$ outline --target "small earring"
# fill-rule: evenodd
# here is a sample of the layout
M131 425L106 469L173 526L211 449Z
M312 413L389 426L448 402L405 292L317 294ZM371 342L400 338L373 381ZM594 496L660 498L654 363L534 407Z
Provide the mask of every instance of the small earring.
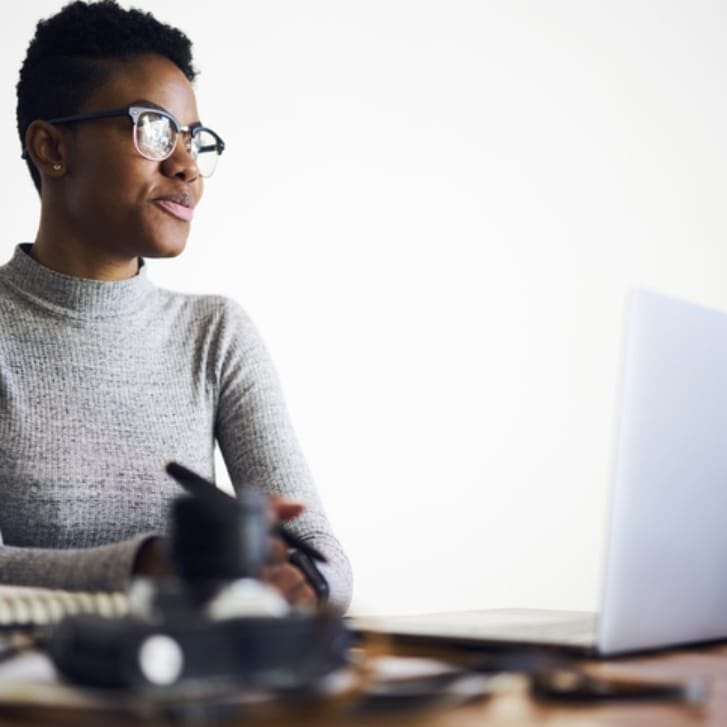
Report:
M62 165L59 163L54 163L53 166L53 170L55 171L59 171L62 169Z

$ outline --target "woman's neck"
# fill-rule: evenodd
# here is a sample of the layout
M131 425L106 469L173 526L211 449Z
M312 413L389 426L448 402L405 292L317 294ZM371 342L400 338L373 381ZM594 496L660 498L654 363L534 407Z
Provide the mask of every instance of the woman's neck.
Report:
M50 225L42 217L31 254L40 264L57 272L76 277L105 281L129 279L138 273L139 265L139 258L119 257L85 242L71 231L58 224Z

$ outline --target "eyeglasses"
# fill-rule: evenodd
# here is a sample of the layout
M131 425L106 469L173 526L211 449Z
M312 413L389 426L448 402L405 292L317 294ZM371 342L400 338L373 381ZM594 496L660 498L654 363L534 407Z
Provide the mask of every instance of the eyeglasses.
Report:
M127 116L131 119L133 126L133 139L135 147L141 156L151 161L160 162L170 157L176 147L178 137L181 133L185 138L185 148L195 161L199 171L203 177L211 177L216 167L218 158L226 148L223 140L213 131L198 123L190 126L182 126L175 117L162 109L139 106L131 106L111 110L87 113L50 119L46 122L55 125L67 124L90 120Z

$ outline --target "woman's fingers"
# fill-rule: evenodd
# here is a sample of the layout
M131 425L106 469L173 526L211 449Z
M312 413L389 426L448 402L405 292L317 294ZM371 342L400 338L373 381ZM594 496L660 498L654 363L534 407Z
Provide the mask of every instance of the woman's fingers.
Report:
M265 566L262 570L261 579L276 588L283 596L289 604L297 606L304 605L316 605L317 601L314 591L308 584L303 575L296 567L286 562Z

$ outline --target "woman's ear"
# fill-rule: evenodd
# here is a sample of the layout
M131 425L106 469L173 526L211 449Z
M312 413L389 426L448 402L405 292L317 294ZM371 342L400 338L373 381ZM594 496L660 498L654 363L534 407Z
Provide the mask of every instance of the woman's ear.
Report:
M41 174L48 177L61 177L68 171L68 149L65 136L60 129L44 121L36 120L31 123L26 131L25 138L25 155L31 159Z

